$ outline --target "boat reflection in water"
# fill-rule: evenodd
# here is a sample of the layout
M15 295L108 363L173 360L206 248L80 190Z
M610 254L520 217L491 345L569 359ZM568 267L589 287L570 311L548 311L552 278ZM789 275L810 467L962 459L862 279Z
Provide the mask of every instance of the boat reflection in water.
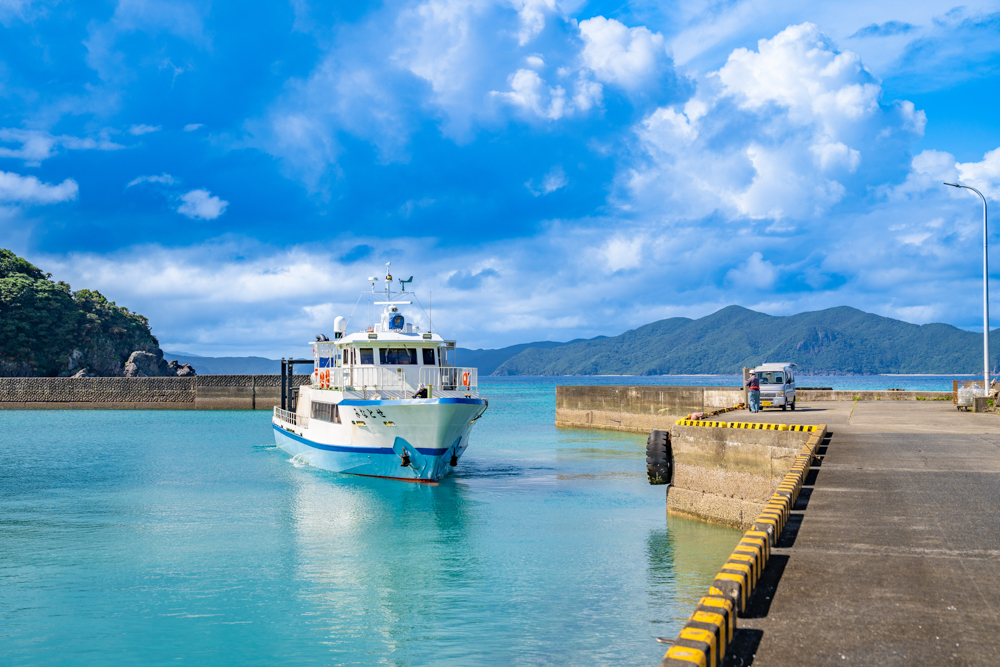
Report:
M479 560L484 548L475 544L478 538L471 531L469 491L462 484L408 485L368 478L337 478L317 470L304 470L294 476L295 492L291 509L293 537L296 545L295 574L308 590L311 622L322 626L322 633L335 654L339 649L356 656L359 636L368 650L379 657L405 650L405 645L417 641L422 649L430 648L419 640L451 632L457 639L463 636L468 610L468 588L486 584L479 574L489 569ZM481 646L455 646L459 653L480 655Z

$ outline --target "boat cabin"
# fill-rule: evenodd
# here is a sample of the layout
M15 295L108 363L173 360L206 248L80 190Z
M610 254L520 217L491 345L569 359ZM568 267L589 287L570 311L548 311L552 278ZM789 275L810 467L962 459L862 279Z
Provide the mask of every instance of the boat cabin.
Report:
M340 317L335 322L334 341L321 336L313 344L314 364L313 387L319 389L334 389L344 391L359 391L366 395L371 392L386 398L409 398L418 392L423 384L431 394L476 392L476 369L456 369L456 343L431 332L422 332L418 327L406 322L404 316L398 312L397 305L410 302L383 302L386 307L380 322L362 332L346 334L346 322Z

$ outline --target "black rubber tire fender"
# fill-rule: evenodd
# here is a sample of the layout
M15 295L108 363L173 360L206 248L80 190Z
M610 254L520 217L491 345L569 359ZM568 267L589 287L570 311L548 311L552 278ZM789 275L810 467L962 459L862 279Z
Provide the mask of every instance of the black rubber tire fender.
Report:
M672 450L669 431L653 430L648 438L646 455L647 475L650 485L656 485L668 484L672 482L673 464Z

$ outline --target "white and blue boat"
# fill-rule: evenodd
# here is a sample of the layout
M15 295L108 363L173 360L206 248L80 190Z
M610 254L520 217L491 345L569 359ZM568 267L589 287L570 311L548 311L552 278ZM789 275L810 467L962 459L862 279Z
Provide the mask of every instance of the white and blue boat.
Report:
M313 344L314 367L311 384L299 387L294 410L274 409L273 426L276 444L298 460L328 471L422 482L435 482L451 472L467 449L474 424L488 408L487 400L479 397L477 368L454 367L456 343L430 331L424 332L408 322L398 307L410 304L403 279L398 292L392 292L393 279L386 264L384 300L373 303L383 308L380 320L363 331L347 334L347 322L342 316L335 319L333 341L321 335ZM373 296L378 279L370 278Z

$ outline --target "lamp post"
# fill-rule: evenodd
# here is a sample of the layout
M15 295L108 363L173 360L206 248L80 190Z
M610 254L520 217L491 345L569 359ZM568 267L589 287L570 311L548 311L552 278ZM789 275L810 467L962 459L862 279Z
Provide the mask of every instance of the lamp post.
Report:
M983 253L983 288L984 338L984 372L985 392L988 396L990 389L989 336L988 278L987 210L987 202L985 196L978 190L969 186L953 183L944 183L952 187L968 189L976 193L983 200L983 232L984 236Z

